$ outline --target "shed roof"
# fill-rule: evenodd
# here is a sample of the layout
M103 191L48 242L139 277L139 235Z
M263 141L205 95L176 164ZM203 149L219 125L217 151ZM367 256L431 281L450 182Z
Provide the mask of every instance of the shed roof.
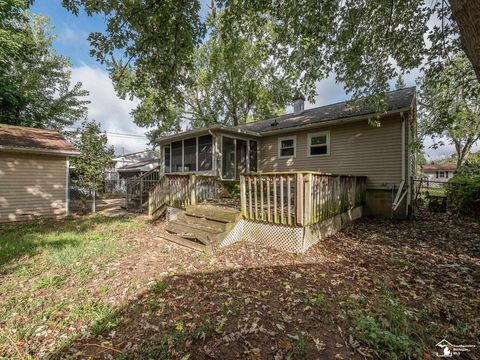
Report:
M0 124L0 151L4 150L61 155L78 155L80 152L57 131L33 128L15 126Z
M425 171L429 171L448 170L456 170L456 165L453 163L434 163L430 164L426 164L422 166L422 170Z
M335 120L363 116L367 116L376 112L371 109L355 107L345 101L337 103L305 110L299 114L287 114L277 117L245 124L239 125L239 128L259 133L263 133L314 124ZM415 87L409 87L389 92L387 102L387 112L408 108L412 107L416 89Z

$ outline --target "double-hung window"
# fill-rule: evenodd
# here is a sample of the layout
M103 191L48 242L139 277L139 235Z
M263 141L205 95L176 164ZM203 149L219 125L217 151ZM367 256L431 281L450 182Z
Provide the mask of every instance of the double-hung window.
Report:
M308 156L325 156L330 154L330 132L319 132L321 133L308 134L308 140L307 144L308 148Z
M279 156L280 158L284 158L295 157L296 139L296 137L286 137L282 138L278 139L279 152Z

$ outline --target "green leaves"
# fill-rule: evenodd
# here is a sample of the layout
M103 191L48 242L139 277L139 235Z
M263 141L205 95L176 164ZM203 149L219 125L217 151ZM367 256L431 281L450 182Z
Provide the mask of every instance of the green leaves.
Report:
M480 85L476 78L475 74L471 65L463 54L428 69L421 79L420 108L420 128L422 136L429 136L436 141L445 136L455 145L457 156L457 167L461 166L466 159L472 146L480 137Z
M81 153L79 157L72 158L71 163L74 177L79 185L89 187L97 187L101 185L103 171L107 168L111 167L114 153L113 147L107 147L107 135L102 131L99 123L84 121L79 129L70 134L71 140Z

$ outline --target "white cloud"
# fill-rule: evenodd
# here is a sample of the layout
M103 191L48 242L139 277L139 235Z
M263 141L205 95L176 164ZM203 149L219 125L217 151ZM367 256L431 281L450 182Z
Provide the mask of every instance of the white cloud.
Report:
M141 128L134 124L130 113L137 105L137 101L121 100L116 94L111 80L107 72L102 69L85 65L72 68L72 83L82 82L83 88L90 92L89 99L91 102L88 106L89 113L88 116L89 121L93 119L102 124L102 128L108 132L128 134L129 135L144 136L147 129ZM109 144L114 146L116 154L134 152L144 150L147 146L148 139L108 134Z

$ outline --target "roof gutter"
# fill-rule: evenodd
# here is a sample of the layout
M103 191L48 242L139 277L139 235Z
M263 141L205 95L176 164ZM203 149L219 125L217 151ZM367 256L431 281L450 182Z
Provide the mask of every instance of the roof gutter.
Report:
M197 136L202 133L207 133L212 134L212 131L222 131L231 133L235 133L257 137L261 136L259 133L234 127L229 127L222 125L217 125L210 127L205 127L197 129L187 131L168 136L162 137L158 140L159 144L174 140L178 140L190 137L191 136Z
M0 145L0 151L12 152L23 153L31 153L48 155L63 156L75 157L80 155L80 151L68 151L48 149L44 149L24 147L20 147L6 146Z

